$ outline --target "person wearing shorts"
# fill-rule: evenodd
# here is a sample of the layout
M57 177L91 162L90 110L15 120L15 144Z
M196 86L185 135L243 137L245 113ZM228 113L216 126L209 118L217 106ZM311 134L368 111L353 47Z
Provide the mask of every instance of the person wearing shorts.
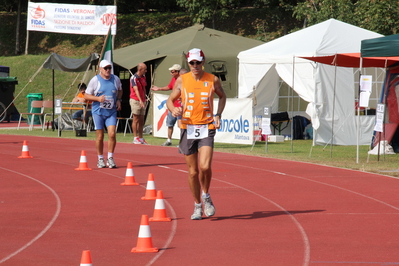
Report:
M187 73L187 69L182 69L180 65L178 64L174 64L173 66L169 68L170 73L172 76L170 83L166 86L162 87L154 86L150 90L157 91L165 91L172 90L176 80L180 75ZM166 125L168 128L168 137L166 141L161 145L163 146L171 146L172 144L172 138L174 126L178 120L177 117L173 117L172 113L169 110L166 119ZM179 99L174 102L176 107L180 107L181 105L180 99Z
M116 133L117 111L121 110L122 86L120 79L115 75L111 74L112 64L106 60L102 60L99 65L100 73L92 78L89 83L84 96L86 100L92 101L92 116L96 133L96 146L98 158L98 162L97 164L98 168L105 168L106 164L110 168L115 168L117 167L114 161L114 152L116 144ZM103 155L104 137L104 124L107 129L108 135L108 156L107 163L105 164Z
M130 98L129 102L131 107L131 110L133 115L132 126L134 138L133 139L133 144L144 144L148 145L148 143L144 140L143 135L144 120L146 108L146 88L147 84L145 74L147 71L147 66L143 63L139 63L137 67L137 72L131 77L130 82Z
M202 220L202 211L207 217L215 215L215 207L209 193L212 176L212 171L211 167L213 155L214 138L216 131L220 126L220 119L226 103L226 95L222 87L218 77L204 71L203 67L205 63L205 55L201 49L193 48L187 54L187 59L191 72L180 76L176 81L172 92L167 101L167 107L175 118L181 116L180 124L181 130L179 148L179 152L183 154L188 168L188 178L190 189L194 198L194 212L191 217L192 220ZM213 99L215 93L219 98L217 110L214 115ZM182 107L176 107L173 102L181 97Z

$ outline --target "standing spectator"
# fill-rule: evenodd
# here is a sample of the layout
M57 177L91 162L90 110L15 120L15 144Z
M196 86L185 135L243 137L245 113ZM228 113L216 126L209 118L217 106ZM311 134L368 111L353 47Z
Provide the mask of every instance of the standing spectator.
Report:
M190 188L195 201L194 212L190 219L194 220L198 220L202 219L202 201L204 205L204 214L209 217L215 215L215 208L209 193L212 175L211 163L213 155L214 137L216 133L216 129L220 127L220 119L226 103L226 96L218 77L204 71L205 56L202 50L195 48L187 52L187 59L191 72L180 76L176 81L172 92L167 101L167 106L174 117L182 116L181 121L181 134L179 146L179 152L184 154L185 160L188 167L188 179ZM215 115L214 112L213 100L215 92L219 98L218 106ZM181 96L182 103L182 107L175 107L174 102Z
M181 67L179 64L174 64L173 66L169 68L170 73L172 76L170 83L166 86L162 87L153 86L150 90L157 91L163 91L172 90L176 80L180 75ZM177 117L173 117L170 111L169 110L167 116L166 120L166 124L168 128L168 137L166 141L161 145L164 146L171 146L172 144L171 139L172 141L173 130L175 123L176 125ZM180 107L181 103L179 99L174 102L175 107Z
M133 116L132 126L134 138L133 140L133 144L144 144L148 145L148 143L144 140L143 135L144 120L146 108L146 88L147 84L145 74L147 71L147 66L143 63L139 63L137 67L137 72L131 77L130 82L130 103L131 109Z
M85 92L87 87L85 83L79 83L78 86L79 93L78 94L72 101L74 103L86 103L91 104L91 101L86 101L86 99L84 97ZM83 110L78 110L72 114L72 117L74 120L83 121L83 118L86 124L88 123L88 120L91 115L91 111ZM86 108L86 106L83 106L83 108Z
M122 86L120 79L111 73L112 65L108 60L102 60L100 63L100 74L93 77L90 81L84 97L87 100L92 101L92 115L96 132L96 146L98 157L98 168L104 168L106 167L103 154L104 128L104 124L107 128L108 136L108 153L107 166L110 168L115 168L117 167L113 159L115 146L116 146L116 133L117 111L121 110Z

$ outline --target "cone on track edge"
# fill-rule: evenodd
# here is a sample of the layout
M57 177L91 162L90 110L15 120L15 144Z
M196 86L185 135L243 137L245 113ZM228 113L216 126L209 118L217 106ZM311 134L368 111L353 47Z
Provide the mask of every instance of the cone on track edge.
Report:
M148 177L147 185L146 190L145 196L140 199L145 200L156 200L157 196L156 194L156 190L155 186L154 177L152 173L150 173Z
M125 181L120 185L129 186L135 186L139 185L139 184L135 182L134 171L133 172L133 167L131 162L128 162L125 177Z
M167 217L164 201L163 193L162 190L158 190L160 191L157 191L157 198L155 202L153 217L149 218L149 221L166 221L168 222L172 220L171 218Z
M131 252L134 253L154 252L158 252L158 248L153 247L151 233L148 219L148 215L142 215L140 226L137 243L137 246L132 249Z
M92 169L88 167L86 156L86 152L83 150L82 149L80 158L79 167L77 168L74 169L76 170L92 170Z
M20 157L19 155L18 158L33 158L33 156L30 156L29 152L28 143L25 139L23 142L22 152Z
M92 262L90 252L89 250L83 250L81 260L80 266L92 266Z

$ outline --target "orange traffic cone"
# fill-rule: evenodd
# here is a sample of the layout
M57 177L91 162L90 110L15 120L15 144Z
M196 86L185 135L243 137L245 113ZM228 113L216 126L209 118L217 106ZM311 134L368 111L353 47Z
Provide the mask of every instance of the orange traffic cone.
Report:
M33 158L33 156L30 156L29 152L28 143L25 139L23 142L22 152L20 157L19 155L18 158Z
M153 217L150 218L149 221L171 221L171 218L167 217L166 212L164 201L163 193L162 190L158 190L160 191L157 191L157 198L155 202L155 206L154 210Z
M148 219L148 215L142 215L139 231L137 243L137 246L130 251L134 253L147 252L158 252L158 248L153 247L151 233Z
M81 153L79 167L77 168L74 169L76 170L92 170L92 169L88 167L86 156L86 153L83 149Z
M126 172L125 179L124 183L121 183L121 185L128 186L134 186L139 185L139 184L135 182L133 167L131 162L128 162Z
M155 186L154 177L152 173L150 173L148 177L147 185L146 190L145 196L140 199L145 200L155 200L157 195L156 194L156 190Z
M90 252L89 250L84 250L82 253L81 261L80 266L92 266L92 262Z

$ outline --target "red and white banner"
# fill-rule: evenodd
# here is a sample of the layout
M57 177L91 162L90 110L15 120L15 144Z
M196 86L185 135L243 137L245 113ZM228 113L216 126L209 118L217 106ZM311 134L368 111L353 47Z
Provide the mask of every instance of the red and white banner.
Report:
M116 6L81 5L42 3L28 2L27 31L38 31L64 33L74 34L95 35L107 35L109 27L112 23L111 29L112 35L116 35L116 26L117 22L116 11Z

